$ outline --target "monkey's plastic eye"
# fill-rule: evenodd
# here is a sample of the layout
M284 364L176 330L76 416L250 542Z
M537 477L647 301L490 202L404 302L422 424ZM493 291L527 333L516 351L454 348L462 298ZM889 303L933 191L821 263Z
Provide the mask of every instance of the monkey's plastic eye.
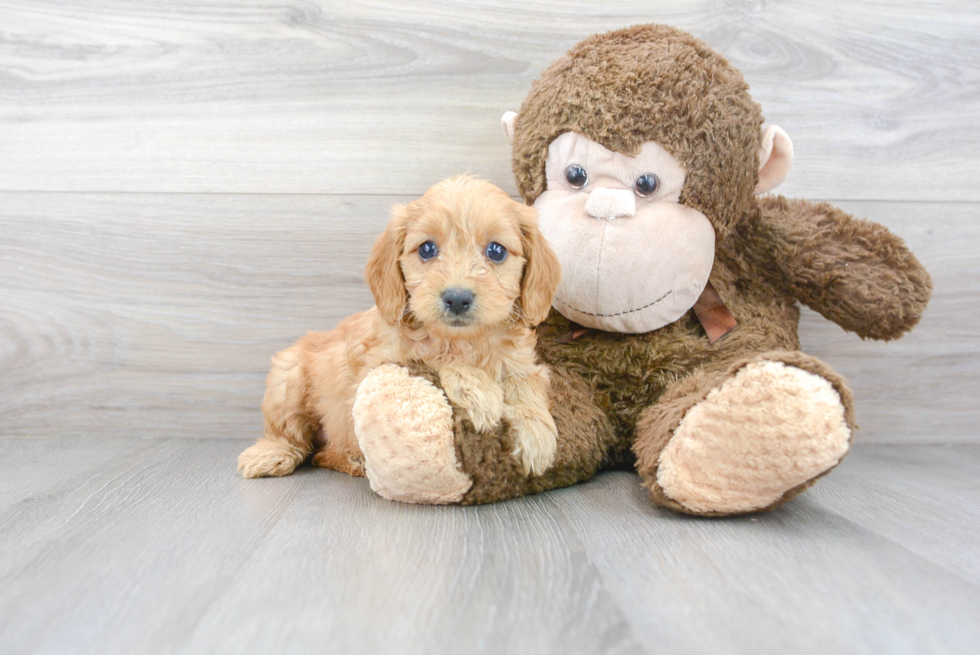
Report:
M580 189L585 186L588 180L588 175L584 168L576 164L572 164L566 168L565 175L566 180L570 186L576 189Z
M486 252L486 256L492 261L496 263L500 263L504 261L508 254L506 247L496 242L491 242L488 246Z
M660 180L655 174L647 173L637 178L634 184L634 190L637 195L644 197L654 194L660 185Z
M428 240L421 244L418 249L418 254L423 261L429 261L438 255L438 248L434 241Z

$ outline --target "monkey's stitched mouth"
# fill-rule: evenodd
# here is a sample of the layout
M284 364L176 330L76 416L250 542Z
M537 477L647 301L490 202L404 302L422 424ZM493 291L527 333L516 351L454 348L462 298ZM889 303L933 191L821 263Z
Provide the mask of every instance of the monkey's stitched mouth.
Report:
M587 315L599 318L607 318L621 316L642 311L660 302L672 293L672 289L659 298L643 306L621 312L608 314L599 314L586 311L575 307L556 295L555 299L562 303L567 307L577 312Z

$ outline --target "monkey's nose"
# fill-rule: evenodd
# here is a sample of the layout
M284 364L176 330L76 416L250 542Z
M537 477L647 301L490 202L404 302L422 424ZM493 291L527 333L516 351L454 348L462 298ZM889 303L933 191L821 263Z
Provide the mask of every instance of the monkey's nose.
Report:
M635 198L632 190L624 189L609 189L602 187L597 187L591 191L585 206L586 211L594 218L611 220L621 217L631 217L635 215Z
M446 309L451 313L458 316L468 312L472 304L474 296L471 290L460 288L449 288L444 291L442 295L442 300Z

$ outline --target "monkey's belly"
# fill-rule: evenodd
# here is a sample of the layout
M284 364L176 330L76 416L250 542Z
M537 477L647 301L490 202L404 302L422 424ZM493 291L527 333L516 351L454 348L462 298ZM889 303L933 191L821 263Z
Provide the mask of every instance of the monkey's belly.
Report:
M766 305L745 304L737 297L731 300L732 309L739 321L738 327L716 344L710 344L703 328L691 312L673 323L652 332L638 335L591 331L576 339L567 340L572 325L555 310L538 328L538 351L542 360L552 366L561 367L585 379L594 392L595 403L609 416L620 438L632 440L634 424L644 409L657 401L668 386L683 379L691 372L703 367L719 370L727 369L733 362L753 354L777 350L799 350L799 344L796 332L800 310L792 303Z

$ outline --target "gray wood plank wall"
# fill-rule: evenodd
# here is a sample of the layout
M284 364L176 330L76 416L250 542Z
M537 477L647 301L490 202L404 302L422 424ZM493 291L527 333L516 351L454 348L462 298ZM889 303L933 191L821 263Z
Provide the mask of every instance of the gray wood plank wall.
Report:
M930 311L916 332L895 344L866 343L807 312L801 330L804 347L849 376L857 396L862 442L952 443L980 441L976 396L980 387L980 183L980 9L973 0L850 2L558 2L268 2L228 0L181 3L63 0L0 0L0 435L78 435L252 438L260 431L259 403L268 356L308 329L329 329L342 317L372 304L360 274L370 241L385 223L390 204L412 198L444 176L469 170L513 192L508 149L497 122L503 111L516 108L544 66L589 33L647 21L669 22L704 38L744 72L769 121L785 128L794 139L798 159L782 194L834 201L851 212L881 222L905 238L934 275L937 290Z

